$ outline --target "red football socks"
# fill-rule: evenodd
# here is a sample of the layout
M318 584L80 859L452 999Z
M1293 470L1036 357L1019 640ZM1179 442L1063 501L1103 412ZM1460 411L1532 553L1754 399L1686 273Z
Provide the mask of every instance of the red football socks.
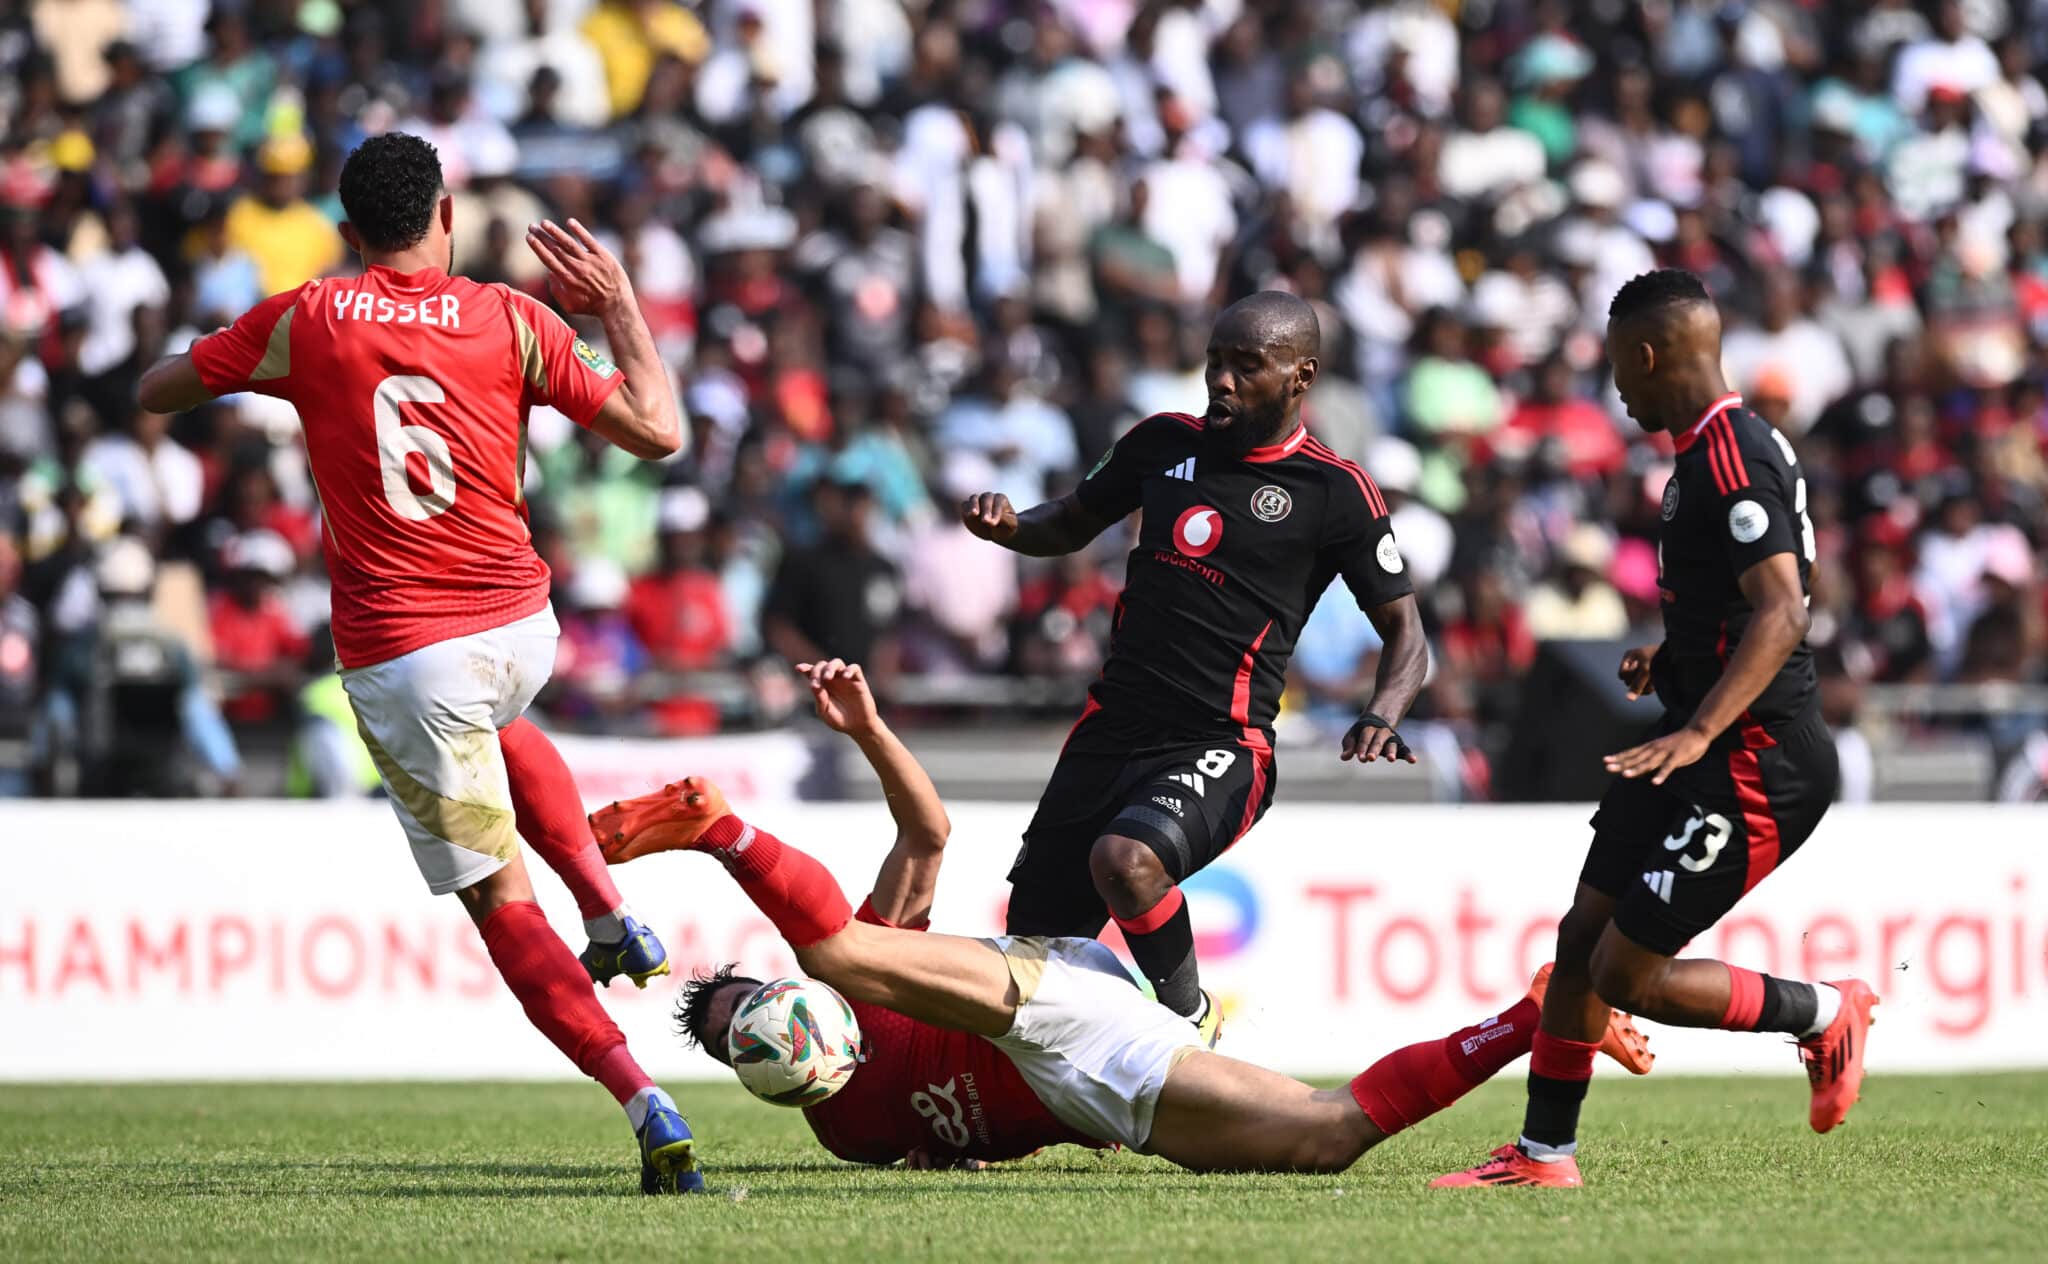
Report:
M712 823L700 838L700 845L719 858L754 903L792 947L807 947L840 932L852 918L852 909L836 880L816 859L729 814Z
M623 1040L596 1057L588 1072L622 1105L626 1105L642 1090L655 1088L654 1083L633 1058Z
M506 764L518 831L571 890L584 919L608 918L622 908L624 903L590 831L580 795L571 773L551 740L529 720L522 716L500 732L500 743Z
M1526 997L1498 1016L1458 1031L1445 1038L1417 1043L1388 1054L1350 1082L1350 1091L1373 1124L1389 1137L1447 1107L1529 1050L1539 1028L1540 1006Z
M493 964L523 1007L530 1021L583 1072L597 1079L601 1065L609 1076L625 1083L613 1053L624 1057L624 1037L597 1000L587 973L548 924L537 903L520 900L500 907L487 917L479 929ZM632 1091L651 1083L640 1073ZM609 1077L604 1084L617 1097L619 1090Z

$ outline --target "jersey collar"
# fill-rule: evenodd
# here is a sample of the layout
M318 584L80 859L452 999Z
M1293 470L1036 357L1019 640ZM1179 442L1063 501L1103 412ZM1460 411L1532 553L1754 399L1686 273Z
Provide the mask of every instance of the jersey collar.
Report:
M1728 410L1743 405L1742 395L1730 391L1713 402L1687 431L1674 437L1674 447L1679 452L1685 452L1698 441L1700 434L1709 423Z
M1294 431L1281 442L1254 449L1246 454L1241 459L1250 463L1266 463L1279 460L1298 451L1308 438L1308 432L1305 425L1297 425Z
M441 268L429 266L410 273L401 273L384 264L371 264L366 267L365 272L375 276L387 287L399 290L416 290L429 288L445 278L445 274Z

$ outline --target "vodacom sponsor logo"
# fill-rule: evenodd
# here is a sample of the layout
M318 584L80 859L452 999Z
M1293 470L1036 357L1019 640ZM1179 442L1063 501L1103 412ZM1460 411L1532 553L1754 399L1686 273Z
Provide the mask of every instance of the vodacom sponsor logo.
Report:
M1176 549L1184 555L1193 558L1204 557L1215 549L1221 540L1224 525L1221 513L1213 507L1206 505L1196 505L1183 512L1174 524L1173 536Z

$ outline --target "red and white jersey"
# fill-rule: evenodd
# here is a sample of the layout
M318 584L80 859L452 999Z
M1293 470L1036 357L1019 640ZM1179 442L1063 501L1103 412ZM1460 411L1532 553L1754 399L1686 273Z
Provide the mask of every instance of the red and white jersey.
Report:
M542 303L501 285L484 285L431 268L407 275L374 265L360 277L319 279L261 302L228 328L194 343L190 354L204 384L216 395L248 390L288 400L298 411L325 523L325 553L333 591L332 635L343 668L367 667L436 642L507 624L541 610L548 600L550 572L533 548L523 498L526 421L533 404L552 405L580 425L588 425L624 376Z
M850 1001L867 1049L865 1060L838 1094L803 1111L820 1143L838 1158L854 1162L888 1165L921 1148L941 1162L957 1159L1003 1160L1023 1157L1051 1144L1073 1144L1101 1149L1104 1143L1079 1133L1054 1117L1003 1051L978 1035L939 1028L879 1006ZM885 925L868 900L855 916L872 924Z

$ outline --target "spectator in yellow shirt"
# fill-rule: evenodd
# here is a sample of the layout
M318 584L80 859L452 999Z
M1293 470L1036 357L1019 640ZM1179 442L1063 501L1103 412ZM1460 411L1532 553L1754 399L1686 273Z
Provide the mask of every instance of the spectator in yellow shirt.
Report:
M242 195L228 210L225 228L228 245L248 255L258 266L265 295L290 290L328 271L340 261L342 244L332 222L302 196L306 172L313 159L313 147L303 136L274 136L259 147L256 159L262 177L255 193Z
M604 70L614 119L630 113L638 107L658 55L670 52L690 66L700 65L709 54L711 45L703 24L691 10L669 0L604 0L585 19L580 28L586 40L598 51Z

